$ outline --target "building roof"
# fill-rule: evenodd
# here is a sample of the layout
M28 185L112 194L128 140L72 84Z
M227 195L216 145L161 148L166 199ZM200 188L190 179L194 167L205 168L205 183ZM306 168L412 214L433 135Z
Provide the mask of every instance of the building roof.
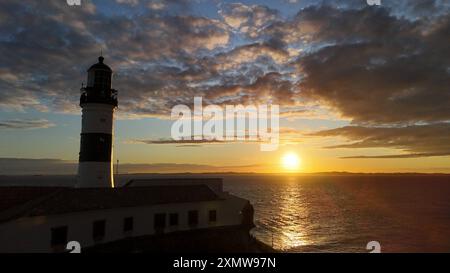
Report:
M129 182L124 185L124 187L139 187L162 186L172 186L193 185L205 185L215 192L219 193L223 192L223 178L195 178L197 177L189 178L167 178L161 177L159 178L135 179L130 180Z
M196 178L198 177L190 178L173 178L157 177L154 178L132 179L123 186L126 187L133 187L140 186L138 187L147 186L152 186L161 184L174 185L179 185L188 184L195 185L211 183L223 183L223 178Z
M61 189L57 187L0 187L0 213L9 209L17 207L22 205L33 200L35 200L44 196L47 196Z
M219 196L214 193L210 188L204 185L183 185L181 186L163 186L119 188L54 188L32 187L0 187L0 221L10 220L8 219L30 216L54 215L85 211L111 209L117 208L149 206L153 205L173 203L186 203L219 200Z

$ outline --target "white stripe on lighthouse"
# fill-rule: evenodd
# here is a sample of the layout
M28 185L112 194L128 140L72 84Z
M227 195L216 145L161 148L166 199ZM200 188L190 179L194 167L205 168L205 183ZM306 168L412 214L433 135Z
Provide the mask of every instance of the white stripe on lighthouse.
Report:
M82 133L97 133L112 134L113 130L113 119L114 111L115 107L111 105L105 104L94 103L91 103L83 105L82 116Z
M114 187L113 170L112 162L79 162L78 176L83 179L80 179L76 187L85 188L95 188L99 187L103 188L108 186L109 188Z

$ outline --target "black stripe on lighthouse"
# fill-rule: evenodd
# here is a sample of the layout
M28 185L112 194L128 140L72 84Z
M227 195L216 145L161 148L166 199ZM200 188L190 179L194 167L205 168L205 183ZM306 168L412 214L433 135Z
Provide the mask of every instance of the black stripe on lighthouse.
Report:
M81 145L79 159L80 162L111 162L112 150L112 134L96 133L82 133L81 136Z

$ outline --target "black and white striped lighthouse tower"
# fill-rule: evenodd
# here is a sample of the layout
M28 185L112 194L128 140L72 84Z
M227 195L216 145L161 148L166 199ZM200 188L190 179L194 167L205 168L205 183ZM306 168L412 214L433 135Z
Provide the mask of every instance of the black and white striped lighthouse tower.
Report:
M114 112L118 105L117 95L117 91L111 88L112 69L104 63L104 59L102 56L98 58L98 63L91 66L88 71L88 77L87 86L83 86L81 90L80 105L82 109L82 125L77 187L87 188L106 187L114 187L113 168L112 159L113 155L112 142L113 144Z

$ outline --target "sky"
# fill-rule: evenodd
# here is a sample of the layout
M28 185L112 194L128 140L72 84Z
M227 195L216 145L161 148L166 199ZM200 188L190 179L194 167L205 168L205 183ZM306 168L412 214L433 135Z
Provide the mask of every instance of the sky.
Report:
M0 7L0 174L55 173L75 173L78 158L81 124L81 110L78 104L81 84L86 81L86 71L102 52L108 65L114 70L113 87L119 91L119 107L116 112L114 151L114 161L119 159L123 172L286 172L280 164L285 153L296 153L301 161L299 172L450 172L450 0L382 0L382 6L370 6L363 0L288 0L266 1L148 0L82 0L81 6L68 6L65 1L1 0ZM280 104L280 147L276 151L262 152L258 143L204 141L187 145L171 140L171 108L179 104L192 105L196 96L203 97L205 105L247 105Z

